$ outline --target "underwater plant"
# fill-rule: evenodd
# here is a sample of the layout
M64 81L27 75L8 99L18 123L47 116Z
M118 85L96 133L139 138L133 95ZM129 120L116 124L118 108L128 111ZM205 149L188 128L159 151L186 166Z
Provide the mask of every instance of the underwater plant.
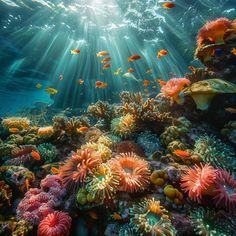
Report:
M54 212L47 215L40 223L38 227L37 235L40 236L54 236L52 235L68 236L70 232L70 229L72 221L71 217L68 214L68 213L58 211L54 211Z
M187 192L190 199L200 202L203 196L211 194L211 193L214 188L214 184L217 176L218 171L208 164L203 165L203 164L198 165L200 166L196 165L194 167L190 167L185 170L181 177L181 187L183 191Z
M73 155L68 159L64 165L60 167L60 175L63 181L63 185L68 189L73 190L71 191L76 191L80 185L85 183L85 179L88 173L93 173L93 171L103 162L99 153L93 150L89 149L85 149L83 150L79 149L75 152L71 154Z
M120 182L119 189L120 191L131 192L137 192L145 190L148 186L150 182L150 173L149 166L148 162L143 159L142 159L134 153L121 153L114 158L113 158L108 162L110 166L112 166L117 172L120 177Z
M161 236L172 236L176 235L176 231L174 227L173 227L170 219L168 215L168 211L162 206L160 205L160 201L156 201L155 199L147 199L135 204L130 210L130 224L135 231L137 233L140 235L144 234L145 235L147 234Z
M36 151L38 152L45 163L50 163L54 161L56 157L57 153L57 150L55 146L50 143L44 143L42 144L41 144L36 147Z

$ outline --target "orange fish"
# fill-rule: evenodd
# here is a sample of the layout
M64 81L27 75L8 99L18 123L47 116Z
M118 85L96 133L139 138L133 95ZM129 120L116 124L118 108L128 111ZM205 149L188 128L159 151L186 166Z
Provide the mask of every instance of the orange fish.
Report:
M170 9L174 7L176 5L172 2L167 2L162 5L164 7L162 8L169 9Z
M82 133L87 132L89 128L85 126L83 127L81 127L76 129L77 133Z
M128 68L127 72L128 70L128 73L132 73L135 72L135 69L132 68Z
M177 149L172 153L179 157L183 158L187 158L191 156L189 152L183 150Z
M236 48L233 48L231 51L232 54L236 55Z
M122 218L120 214L119 213L115 213L110 216L115 220L122 220Z
M30 186L29 181L29 180L30 179L26 178L24 184L25 187L28 192L29 189L29 184Z
M106 88L107 87L107 83L100 81L96 81L95 86L97 88Z
M102 63L106 63L112 59L111 57L106 57L108 58L104 58L101 62Z
M41 160L41 156L40 155L37 151L33 150L31 153L31 155L34 159L38 161Z
M84 84L84 80L80 79L78 80L80 81L78 81L80 85Z
M51 172L56 175L57 174L61 173L60 172L60 170L59 169L55 167L51 167Z
M71 49L71 54L79 54L80 52L80 50L78 49L73 49L72 51Z
M101 57L109 55L109 52L105 51L101 51L96 54L98 56L96 57Z
M19 133L19 129L17 128L9 128L9 132L15 134Z
M167 55L168 53L168 51L163 49L161 50L157 53L157 58L160 59L162 57Z
M151 82L150 81L145 79L143 82L143 86L148 87L146 86L150 85Z
M137 54L135 54L133 55L128 58L128 62L129 62L141 59L141 56Z
M105 70L109 68L110 67L112 66L109 64L105 64L102 69Z
M153 70L152 69L148 69L146 72L146 74L152 74Z
M161 87L165 85L166 83L166 82L160 79L156 80L159 84Z

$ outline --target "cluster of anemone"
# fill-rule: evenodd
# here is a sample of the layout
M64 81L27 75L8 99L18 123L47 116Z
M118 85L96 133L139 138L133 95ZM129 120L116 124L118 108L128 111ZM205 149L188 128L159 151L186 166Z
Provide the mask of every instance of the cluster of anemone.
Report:
M121 137L125 137L125 138L130 136L135 132L137 128L136 125L136 121L133 115L129 114L127 114L118 118L114 118L111 122L111 129L112 133Z
M136 155L137 154L131 153L120 153L122 154L118 155L110 160L109 163L118 173L120 177L120 182L119 189L120 191L131 192L136 192L145 190L148 186L150 182L150 173L149 166L147 162Z
M25 130L29 128L30 124L30 120L26 118L16 117L11 117L9 118L3 119L2 122L3 127L7 128L5 129L16 128L20 130Z
M44 143L39 145L38 145L36 149L37 153L38 152L45 163L50 163L54 161L56 157L57 153L57 150L55 146L49 143Z
M210 163L212 166L225 169L230 169L228 170L235 171L236 169L236 161L233 155L235 153L234 152L233 148L227 145L220 140L213 136L203 135L196 139L194 147L194 153L200 156L202 161L205 163Z
M147 199L145 200L135 204L134 205L130 210L130 223L131 227L135 230L136 233L147 235L169 236L173 236L176 235L176 231L174 227L173 227L167 211L164 207L160 205L160 201L156 201L155 199Z
M45 137L44 138L52 136L54 134L54 130L52 126L47 126L45 127L40 127L37 132L37 135L41 137Z
M75 191L79 188L78 187L84 184L87 174L92 173L93 173L96 168L102 163L101 155L97 152L91 149L78 149L77 151L72 154L72 155L60 169L60 176L62 177L63 181L63 185L68 189Z

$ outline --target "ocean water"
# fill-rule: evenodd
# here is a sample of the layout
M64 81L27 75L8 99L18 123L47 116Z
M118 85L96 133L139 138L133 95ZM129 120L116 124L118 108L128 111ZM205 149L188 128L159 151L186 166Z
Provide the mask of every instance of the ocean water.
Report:
M236 157L235 153L236 143L236 0L51 0L0 0L0 210L0 235L77 236L132 236L136 235L187 236L203 235L220 236L236 236ZM224 26L215 23L220 18L227 22Z

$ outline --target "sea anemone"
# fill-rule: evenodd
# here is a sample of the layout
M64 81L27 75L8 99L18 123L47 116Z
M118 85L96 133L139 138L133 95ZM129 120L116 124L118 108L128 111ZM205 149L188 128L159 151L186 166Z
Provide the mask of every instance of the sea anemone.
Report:
M38 227L38 230L37 235L40 236L68 236L70 232L70 229L72 220L70 216L66 213L64 212L56 211L52 213L47 215L40 223Z
M162 206L160 205L160 201L156 201L155 199L148 199L134 205L130 210L130 219L131 225L139 235L143 235L143 234L147 235L166 236L172 236L176 235L176 231L174 227L172 226L171 221L169 218L167 210Z
M92 198L97 198L101 200L101 201L105 200L109 200L112 199L118 188L119 184L120 178L116 169L115 170L112 166L103 163L103 164L99 166L97 170L91 175L88 178L86 186L87 191L94 197Z
M38 130L37 134L42 137L50 137L52 134L53 136L54 130L52 126L48 126L46 127L40 127Z
M87 174L93 172L95 168L97 168L102 162L101 158L99 153L90 149L83 149L85 150L78 149L77 151L72 154L71 158L67 160L65 164L60 168L60 175L63 179L63 185L68 189L70 189L76 191L80 184L84 184Z
M199 31L197 37L197 45L199 46L207 44L219 43L223 43L224 42L223 37L225 33L228 29L232 28L232 21L226 18L219 18L219 19L212 21L207 22Z
M107 135L103 135L99 137L97 141L97 143L102 144L109 148L111 148L113 146L113 142L111 138L110 139Z
M7 118L2 120L2 124L6 129L15 128L19 129L20 130L25 130L29 128L30 124L30 120L26 118L16 117L9 117L11 118Z
M181 99L179 95L184 88L186 86L190 85L191 81L185 78L171 78L161 89L161 93L166 97L170 97L178 103L183 103L182 97Z
M144 160L139 158L136 154L132 153L120 153L122 154L116 156L116 158L112 158L108 163L112 166L117 170L120 177L120 185L119 190L124 191L131 192L135 192L142 191L146 189L150 182L150 172L148 163Z
M181 177L181 188L186 192L187 192L190 199L200 202L203 195L209 195L209 194L212 189L214 185L217 174L217 170L208 164L202 165L201 163L200 166L195 165L193 168L188 168Z
M111 130L114 134L119 136L121 137L125 137L125 138L130 136L135 132L136 128L136 122L134 116L130 114L126 114L125 116L122 116L118 118L114 118L111 122Z
M216 210L200 207L197 208L190 211L190 217L189 215L190 220L194 226L194 231L195 231L197 235L222 236L226 236L235 235L235 227L232 222L232 219L228 217L221 211L214 211Z
M233 175L226 171L220 170L217 175L216 180L215 188L214 193L215 194L214 201L217 207L222 207L232 214L236 215L236 182L234 179Z

